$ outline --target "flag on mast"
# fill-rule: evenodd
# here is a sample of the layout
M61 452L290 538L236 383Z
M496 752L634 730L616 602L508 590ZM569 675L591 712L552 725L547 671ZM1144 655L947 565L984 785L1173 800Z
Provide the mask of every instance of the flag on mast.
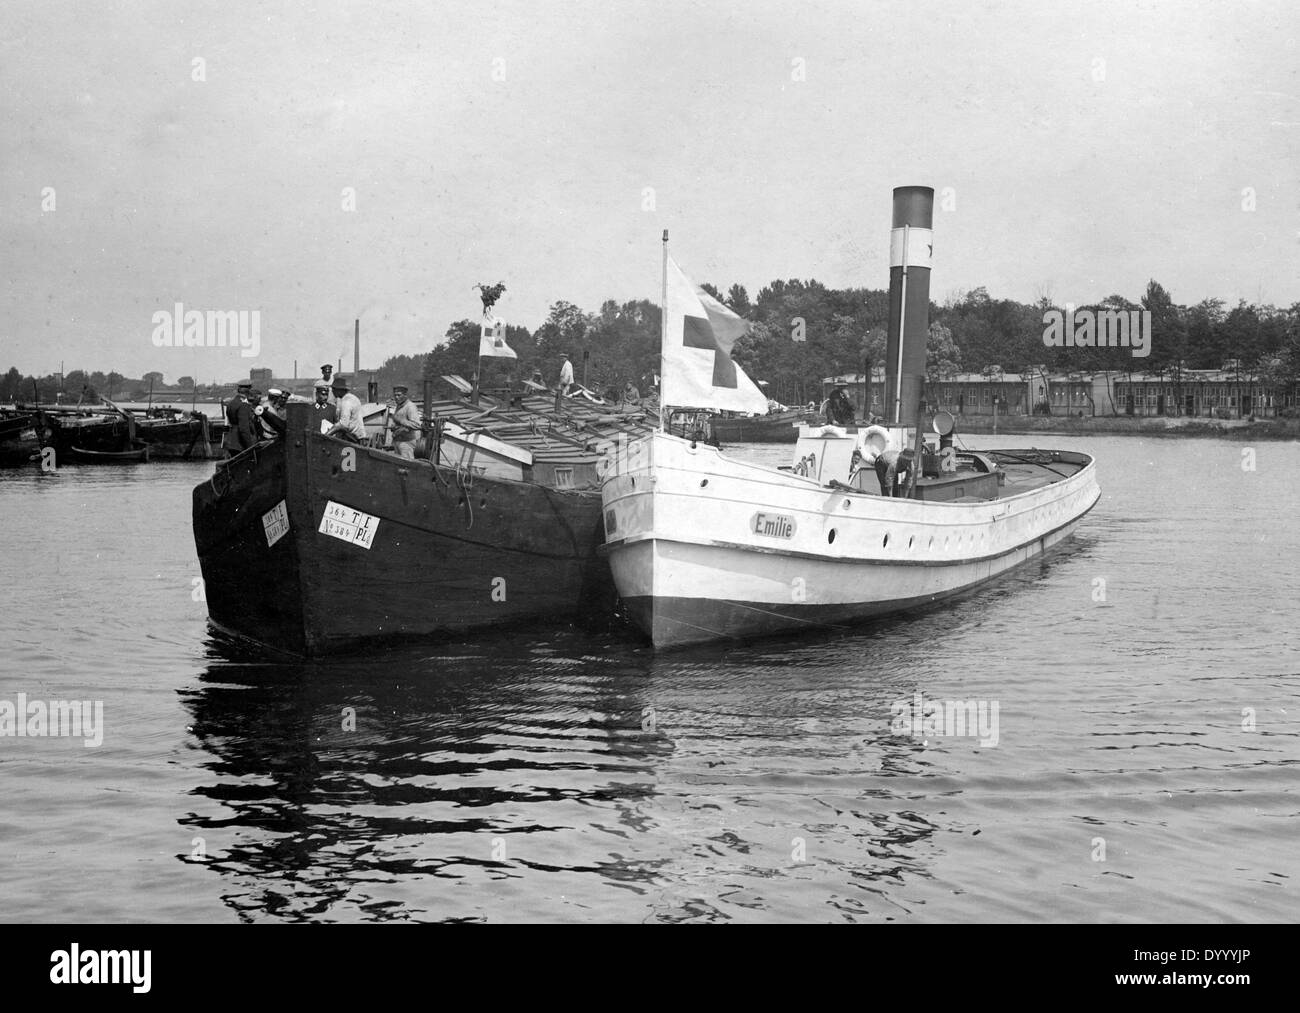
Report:
M731 358L730 352L736 340L747 333L749 324L690 280L672 258L667 257L666 324L664 335L661 404L679 407L706 408L763 414L768 411L768 399Z
M505 321L494 317L486 317L481 328L480 357L494 356L499 357L517 358L516 354L505 341L506 325Z

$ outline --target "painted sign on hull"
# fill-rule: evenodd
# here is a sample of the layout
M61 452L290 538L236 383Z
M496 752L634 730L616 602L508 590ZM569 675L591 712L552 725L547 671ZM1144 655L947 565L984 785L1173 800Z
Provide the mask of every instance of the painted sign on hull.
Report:
M786 539L793 538L796 526L795 520L792 516L759 512L755 514L752 520L752 529L755 534L771 537Z
M328 500L318 531L319 532L362 547L369 551L380 519L370 514Z

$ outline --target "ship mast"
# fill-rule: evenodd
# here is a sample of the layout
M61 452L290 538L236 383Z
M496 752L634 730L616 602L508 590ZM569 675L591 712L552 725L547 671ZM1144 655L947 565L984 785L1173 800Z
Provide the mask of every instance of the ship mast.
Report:
M667 413L666 386L666 362L665 351L667 346L668 320L667 291L668 242L669 234L666 228L662 234L662 277L661 300L661 347L659 381L659 431L664 432Z

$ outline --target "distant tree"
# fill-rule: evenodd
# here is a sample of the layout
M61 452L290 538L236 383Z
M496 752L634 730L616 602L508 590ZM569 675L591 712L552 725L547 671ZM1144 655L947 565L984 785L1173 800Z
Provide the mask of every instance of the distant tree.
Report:
M938 322L931 322L929 330L926 360L926 376L931 382L950 379L961 371L961 353L947 327Z
M155 371L145 372L142 378L142 387L147 390L151 385L155 387L160 387L165 385L164 375L160 372Z
M727 297L724 301L729 308L738 315L743 317L748 315L752 309L746 289L743 285L737 283L732 285L728 291Z
M195 379L191 376L181 376L177 382L177 386L184 390L192 390L195 386Z
M566 353L572 358L576 376L580 378L582 351L588 347L588 333L592 323L591 318L574 304L561 300L553 304L546 320L533 335L540 361L540 366L548 383L557 375L561 365L561 356Z
M123 375L114 371L110 371L105 378L105 385L107 389L107 397L111 400L118 391L125 378Z
M12 402L18 400L21 395L20 388L23 377L16 368L11 366L4 376L0 381L0 401Z
M476 370L481 336L481 322L476 320L461 319L448 327L444 343L437 346L425 357L425 376L434 379L446 375L458 374L468 380Z

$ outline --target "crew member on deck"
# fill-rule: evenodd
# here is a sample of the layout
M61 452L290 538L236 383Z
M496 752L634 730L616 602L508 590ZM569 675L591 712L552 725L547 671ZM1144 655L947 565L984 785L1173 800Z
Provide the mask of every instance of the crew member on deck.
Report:
M314 386L315 400L313 406L314 415L317 420L316 431L320 432L320 421L326 421L332 426L337 420L336 408L331 399L329 384L326 380L318 380Z
M848 428L855 423L855 410L853 405L848 399L845 385L836 385L827 403L825 413L827 423Z
M336 405L336 399L331 391L332 383L332 375L334 367L331 363L321 364L320 368L327 393L327 400L329 404Z
M352 442L361 443L366 441L367 435L361 409L361 403L357 396L349 392L346 376L339 375L334 377L331 388L336 400L337 420L326 435L341 437Z
M239 382L236 395L226 406L226 413L228 428L223 440L223 447L228 458L233 457L256 444L258 440L252 408L248 400L251 387L251 382Z
M625 404L634 405L640 403L640 392L630 379L626 381L623 393L623 400Z
M408 399L408 387L404 385L393 385L393 400L389 402L390 414L390 423L393 427L393 451L403 458L409 460L415 460L415 442L420 433L422 424L420 414L413 402Z
M574 383L574 377L573 368L567 353L564 353L562 366L557 387L555 407L558 411L562 397L567 395L569 389Z
M274 439L283 437L286 431L285 414L285 408L288 398L288 393L277 388L270 388L268 392L268 403L257 407L254 411L258 419L264 439Z

